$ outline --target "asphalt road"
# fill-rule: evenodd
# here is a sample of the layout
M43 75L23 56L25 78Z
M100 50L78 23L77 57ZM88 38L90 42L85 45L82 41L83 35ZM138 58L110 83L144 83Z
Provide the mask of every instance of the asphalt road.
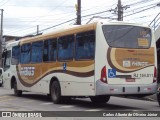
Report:
M109 111L115 112L116 111L122 111L120 112L127 111L133 112L144 111L160 111L160 108L157 102L156 101L152 101L140 100L124 98L116 97L111 97L110 101L106 104L93 104L88 98L82 99L72 99L69 103L61 104L53 104L50 98L51 97L49 97L45 95L36 93L32 93L28 92L29 93L24 93L22 97L17 97L13 95L13 90L7 90L2 87L0 89L0 109L1 113L3 111L51 111L55 114L56 111L59 116L59 117L63 117L62 119L64 118L66 114L68 114L68 116L75 114L75 111L79 112L80 111L94 112ZM69 111L68 113L65 113L61 111ZM81 119L76 118L76 119L81 120ZM104 119L102 116L102 120ZM74 116L73 119L75 120Z

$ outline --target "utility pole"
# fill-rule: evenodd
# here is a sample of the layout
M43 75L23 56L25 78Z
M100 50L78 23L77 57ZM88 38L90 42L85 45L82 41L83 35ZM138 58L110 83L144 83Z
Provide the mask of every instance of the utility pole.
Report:
M116 13L118 17L117 18L118 21L123 21L123 10L125 10L130 7L128 5L124 6L122 5L121 0L118 0L118 3L116 8L115 9L111 9L110 12L112 12L113 11L115 15Z
M0 8L1 14L1 25L0 29L1 27L0 32L0 67L2 67L2 46L3 32L3 11L5 10L1 9Z
M126 9L131 7L127 5L125 6L122 5L121 0L118 0L117 9L118 9L117 13L118 11L118 16L117 20L119 21L123 21L123 10L127 10Z
M121 0L118 0L117 9L118 7L118 16L117 20L119 21L123 21L123 8L121 2Z
M39 33L39 25L37 25L37 36Z
M77 18L76 23L77 25L81 25L81 0L77 0L76 8L77 14L76 12Z

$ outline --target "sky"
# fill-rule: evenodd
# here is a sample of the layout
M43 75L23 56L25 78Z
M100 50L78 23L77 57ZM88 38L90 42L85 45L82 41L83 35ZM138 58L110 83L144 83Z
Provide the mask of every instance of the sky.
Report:
M4 9L3 16L3 35L22 36L23 36L31 34L35 34L37 30L37 24L39 27L40 32L44 32L51 31L56 28L58 27L62 27L75 24L75 20L72 19L76 18L76 13L75 4L77 4L77 0L0 0L0 9ZM138 23L148 25L155 17L160 11L160 7L156 6L156 4L160 3L160 1L158 0L121 0L124 8L124 21ZM82 8L82 24L86 24L88 21L93 22L103 18L96 18L91 20L92 16L97 16L105 18L110 18L105 20L110 21L117 19L117 13L115 12L114 11L117 6L118 0L81 0ZM100 14L94 14L99 12L104 12ZM47 28L51 28L52 29L44 30ZM87 17L83 17L87 15L90 15ZM143 11L144 9L149 9L144 11ZM66 22L66 21L70 21L71 22ZM65 23L66 24L61 24L61 23Z

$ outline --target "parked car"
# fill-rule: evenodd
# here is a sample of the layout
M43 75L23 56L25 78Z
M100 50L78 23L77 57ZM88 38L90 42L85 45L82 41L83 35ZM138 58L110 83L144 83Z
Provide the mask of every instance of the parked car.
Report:
M3 68L0 68L0 88L3 84L3 79L2 75L3 71Z

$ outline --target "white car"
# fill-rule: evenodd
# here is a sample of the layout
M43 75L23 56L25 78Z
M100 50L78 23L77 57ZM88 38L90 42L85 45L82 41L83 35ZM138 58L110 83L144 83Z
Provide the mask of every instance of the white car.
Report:
M0 68L0 88L2 86L3 82L2 74L3 72L3 68Z

